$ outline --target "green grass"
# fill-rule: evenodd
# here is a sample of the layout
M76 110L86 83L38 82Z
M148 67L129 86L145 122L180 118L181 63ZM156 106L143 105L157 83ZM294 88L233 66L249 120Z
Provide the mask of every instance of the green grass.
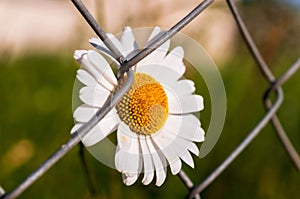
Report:
M13 60L9 60L3 57L0 61L0 89L1 93L0 130L0 184L8 191L13 189L64 143L70 138L69 132L73 124L72 113L72 92L74 80L78 64L73 61L71 56L37 55L27 55ZM210 187L203 192L203 198L294 198L300 194L299 186L300 178L277 138L271 126L269 124L246 150ZM227 115L224 130L217 144L211 153L203 159L194 158L196 163L195 171L186 166L184 168L194 182L198 183L219 165L257 123L263 116L265 112L262 101L262 94L267 87L266 83L258 72L253 62L242 57L223 66L221 70L227 94ZM90 198L87 180L79 158L79 148L76 147L53 167L50 171L28 189L20 198ZM121 176L118 172L101 164L94 157L89 157L99 193L98 198L184 198L187 192L179 178L168 173L167 180L161 188L155 187L154 183L148 186L143 186L140 179L133 186L127 187L122 183ZM284 86L286 99L279 112L283 124L296 147L300 152L300 106L298 94L300 90L300 75L298 74ZM200 117L204 127L208 127L209 105ZM197 80L197 89L207 98L208 94L201 82ZM279 76L285 68L276 66L274 69ZM291 64L291 59L281 60L285 67ZM14 157L18 157L15 161Z

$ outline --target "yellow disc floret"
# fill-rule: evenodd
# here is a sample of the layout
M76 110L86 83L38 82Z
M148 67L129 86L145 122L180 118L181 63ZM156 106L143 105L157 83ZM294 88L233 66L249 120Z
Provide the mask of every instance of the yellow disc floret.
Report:
M133 84L130 89L127 93L116 106L117 113L122 121L134 132L138 134L142 134L149 135L154 133L160 130L166 122L168 114L168 101L167 96L161 84L149 75L142 73L134 73L134 80Z

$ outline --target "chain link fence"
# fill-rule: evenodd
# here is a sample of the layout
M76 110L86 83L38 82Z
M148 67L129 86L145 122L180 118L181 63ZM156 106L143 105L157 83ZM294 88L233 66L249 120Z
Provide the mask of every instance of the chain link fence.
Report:
M244 150L264 128L267 124L271 123L281 142L284 149L294 164L296 169L300 172L300 159L298 154L281 124L280 119L276 114L284 99L282 86L297 72L300 66L300 57L279 77L275 77L257 48L242 19L233 1L234 0L226 0L229 7L245 43L247 46L261 73L269 84L269 88L262 94L263 100L266 110L265 114L236 148L228 155L226 159L199 184L195 184L182 169L178 175L188 192L187 198L200 198L200 194L222 174L231 164ZM117 103L129 89L133 81L133 72L130 68L148 55L173 36L188 24L211 4L214 0L205 0L170 29L157 37L153 41L130 60L126 60L122 55L117 47L110 41L105 32L97 23L93 17L80 0L72 0L72 1L81 14L99 37L105 44L114 56L121 66L117 74L118 79L122 79L125 73L128 75L126 81L120 90L109 98L105 104L86 125L83 125L72 138L48 159L35 171L26 179L13 190L7 193L0 185L0 199L6 199L15 198L19 196L37 180L41 177L73 148L81 142L80 138L89 132ZM276 97L270 97L274 93ZM85 165L86 170L88 171L87 165ZM82 155L84 165L84 156ZM88 180L93 181L93 179Z

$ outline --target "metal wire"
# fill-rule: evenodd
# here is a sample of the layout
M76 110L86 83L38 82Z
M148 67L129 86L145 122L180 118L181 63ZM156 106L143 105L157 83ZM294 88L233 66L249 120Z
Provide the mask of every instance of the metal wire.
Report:
M186 187L186 189L187 187L190 192L193 188L194 190L194 185L192 181L191 181L186 173L182 170L178 173L178 175L179 177L184 184L185 184ZM196 193L194 197L196 199L200 199L200 197L199 193Z
M274 106L270 109L268 113L264 116L256 126L249 134L241 143L225 160L225 161L220 164L208 177L193 190L190 193L188 198L193 198L196 194L201 192L202 191L212 183L229 165L234 161L262 130L270 120L279 108L283 100L283 93L279 88L277 95L277 99Z
M185 26L204 10L213 0L208 0L204 1L183 19L174 26L172 30L163 35L157 39L153 41L152 45L148 49L152 50L145 50L140 52L132 59L124 63L125 59L120 52L114 45L107 36L105 32L93 17L84 5L81 0L71 0L75 6L95 32L113 54L114 56L121 66L118 72L118 79L122 80L123 75L126 71L127 77L126 81L123 86L118 92L111 94L106 102L101 109L99 109L93 117L88 122L83 125L73 134L74 136L55 153L49 158L35 171L31 175L15 188L12 192L3 194L0 195L1 199L7 199L16 198L45 173L59 160L65 155L80 142L80 138L87 134L117 103L123 96L128 90L131 86L133 82L133 71L129 69L139 61L145 57L152 52L161 45L167 40L174 35L181 29Z
M125 61L125 59L116 46L114 46L112 42L108 37L104 30L99 25L96 21L95 19L84 5L81 0L71 0L75 6L81 14L85 19L90 26L103 42L112 53L117 61L121 64Z
M248 48L254 59L257 63L262 73L265 77L267 80L272 81L275 79L273 74L272 73L269 68L259 51L256 46L242 19L235 5L232 0L226 0L228 5L235 20L242 36Z
M10 193L5 194L0 198L10 199L18 197L18 196L37 180L45 173L59 160L63 157L81 141L80 138L87 134L111 109L115 106L122 97L130 88L133 82L133 71L129 70L127 73L127 79L122 88L120 88L119 92L115 93L115 94L110 96L101 109L99 109L93 117L88 122L84 124L75 132L73 137L55 153L49 158L35 171L26 179Z
M123 65L120 69L116 77L120 77L124 73L131 67L138 63L140 60L144 58L169 39L173 36L189 23L196 17L211 4L214 0L205 0L202 2L194 9L181 20L171 28L167 31L160 35L160 34L153 38L146 47L131 59L127 62L125 61Z
M56 152L51 156L35 171L12 191L6 194L4 190L0 185L0 199L9 199L18 197L24 191L29 187L44 174L63 157L80 142L80 137L85 135L108 113L127 91L133 82L133 71L129 69L173 36L190 22L211 4L214 0L204 0L192 11L175 25L167 31L157 36L142 50L131 59L127 61L108 38L104 30L98 25L96 21L84 5L80 0L71 0L75 6L91 27L112 53L120 65L117 75L119 81L123 80L123 76L126 71L127 77L125 84L119 91L111 95L102 108L98 110L91 120L83 125L74 133L73 137ZM300 69L300 58L281 76L276 79L257 48L252 38L242 20L235 5L232 0L226 0L243 38L250 52L257 64L261 72L270 85L264 94L264 101L267 111L260 121L255 125L253 129L246 137L220 165L205 179L196 186L194 184L186 173L182 169L179 173L178 176L189 191L188 198L200 198L200 193L216 180L219 175L233 162L254 139L269 122L271 121L275 130L285 149L299 172L300 170L300 160L299 155L293 146L282 126L279 119L276 114L277 110L279 109L284 98L281 86ZM277 96L274 105L269 98L270 94L275 92Z
M277 133L278 137L279 135L280 140L284 147L286 151L289 155L294 164L298 171L300 171L300 158L297 152L292 143L289 139L284 129L281 124L279 119L276 114L275 114L272 119L272 124ZM300 57L280 78L276 81L275 82L266 93L264 97L265 101L265 108L270 109L272 105L270 100L268 98L271 92L278 88L283 84L300 69Z
M219 165L208 177L193 190L189 193L188 198L194 198L194 196L202 191L214 181L241 153L253 140L268 123L271 120L275 130L278 134L280 139L283 144L285 149L293 161L299 172L300 170L300 162L298 153L297 153L281 125L279 120L276 115L276 111L280 108L281 103L283 100L283 92L280 86L292 76L300 67L300 61L299 59L288 69L286 73L281 76L277 81L263 58L257 48L240 15L235 5L232 0L227 0L228 5L236 22L242 36L250 52L254 59L257 63L260 70L264 76L266 80L271 84L270 88L265 92L264 97L265 104L269 111L264 117L248 135L244 141L226 158L224 162ZM268 98L271 92L276 91L277 97L275 104L271 106L271 102Z
M235 19L241 33L248 48L254 59L257 63L259 68L271 86L265 93L264 98L264 102L267 109L271 109L271 102L268 98L271 92L276 91L274 90L279 89L282 84L286 81L293 75L294 75L299 68L300 62L300 57L287 71L287 72L280 77L276 81L274 76L265 61L262 57L255 44L249 32L244 24L236 7L232 0L227 0L228 5ZM294 164L298 171L300 171L300 160L299 156L294 148L292 144L289 140L275 112L272 120L272 124L280 139L284 147Z
M280 86L292 76L296 73L300 66L299 60L288 69L286 73L281 76L277 81L263 58L257 48L240 15L235 5L232 0L226 0L229 7L236 22L242 36L253 58L257 63L260 70L264 76L266 80L271 84L270 88L265 92L264 97L265 104L269 111L267 113L263 118L248 135L242 143L226 158L224 162L219 165L208 177L193 190L189 193L188 198L194 198L194 196L202 191L210 185L241 153L253 140L261 131L268 123L271 120L275 130L278 134L281 141L285 149L288 153L296 166L299 172L300 170L300 163L299 156L282 127L278 118L276 115L276 111L280 108L281 103L283 100L283 92ZM276 91L277 97L275 104L271 106L271 102L268 98L271 92Z

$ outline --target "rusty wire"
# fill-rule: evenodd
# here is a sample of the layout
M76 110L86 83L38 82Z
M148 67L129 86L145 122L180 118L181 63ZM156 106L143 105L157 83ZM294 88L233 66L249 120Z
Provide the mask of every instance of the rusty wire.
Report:
M9 199L18 197L20 195L45 173L80 142L80 138L84 135L105 116L122 97L130 87L133 81L133 73L130 68L152 52L166 41L172 37L209 6L214 0L204 0L193 10L166 32L157 36L143 49L130 60L126 60L119 51L108 38L105 32L93 17L80 0L71 0L75 6L91 27L112 53L120 66L118 72L118 79L122 79L124 73L127 73L127 81L120 90L109 97L105 104L94 116L91 120L76 131L73 137L48 159L35 171L26 179L10 192L6 193L0 185L0 199ZM300 58L282 75L278 78L275 78L270 69L261 55L241 18L235 5L232 0L226 0L243 38L253 58L256 62L258 67L270 86L263 95L264 102L267 112L248 134L246 137L220 165L206 178L196 185L191 180L185 172L181 170L178 176L189 191L187 198L200 198L200 193L216 180L216 179L243 151L254 139L269 122L271 122L284 148L290 157L298 171L300 171L300 160L299 155L294 148L285 131L281 125L280 120L276 114L277 110L279 109L284 98L281 86L299 70L300 66ZM273 91L277 95L274 103L268 98Z

